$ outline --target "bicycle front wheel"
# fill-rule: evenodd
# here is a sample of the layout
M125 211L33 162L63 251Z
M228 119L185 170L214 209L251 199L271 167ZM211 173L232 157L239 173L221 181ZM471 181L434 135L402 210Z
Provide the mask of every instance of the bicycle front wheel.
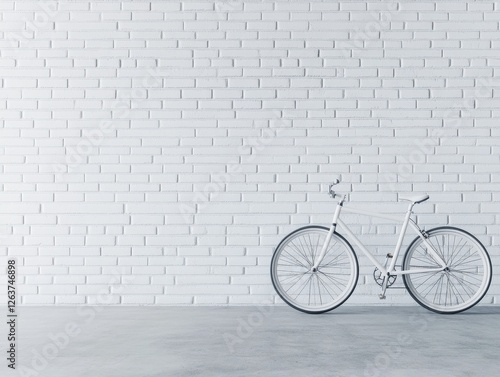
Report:
M404 283L410 295L422 306L437 313L450 314L461 312L474 306L484 297L491 283L492 271L490 258L484 246L472 235L461 229L449 227L439 227L427 232L428 236L427 241L446 263L448 267L444 271L409 274L403 275ZM420 236L410 245L404 257L403 264L403 270L427 268L439 268L440 266L432 257Z
M275 250L271 263L271 279L278 294L287 304L296 309L306 313L315 314L327 312L339 306L348 299L356 286L359 270L356 256L350 244L339 234L334 233L328 246L325 256L315 272L312 271L312 267L319 256L329 230L325 227L315 226L307 226L293 232L284 238Z

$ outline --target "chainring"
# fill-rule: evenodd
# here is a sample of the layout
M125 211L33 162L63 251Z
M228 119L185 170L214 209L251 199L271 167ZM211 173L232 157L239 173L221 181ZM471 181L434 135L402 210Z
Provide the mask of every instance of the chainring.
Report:
M382 287L384 278L382 275L381 271L376 268L374 269L373 276L375 281L378 285ZM387 287L388 287L392 286L395 282L397 278L397 275L390 275L388 280Z

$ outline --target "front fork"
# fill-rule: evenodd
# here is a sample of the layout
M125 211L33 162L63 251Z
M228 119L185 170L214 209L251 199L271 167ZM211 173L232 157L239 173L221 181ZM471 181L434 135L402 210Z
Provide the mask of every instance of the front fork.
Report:
M339 201L335 210L332 222L332 225L328 233L323 245L320 253L317 259L314 261L313 266L311 269L312 272L316 272L318 268L318 267L324 258L332 237L335 231L337 225L337 221L339 217L341 209L343 204L344 198L340 201Z

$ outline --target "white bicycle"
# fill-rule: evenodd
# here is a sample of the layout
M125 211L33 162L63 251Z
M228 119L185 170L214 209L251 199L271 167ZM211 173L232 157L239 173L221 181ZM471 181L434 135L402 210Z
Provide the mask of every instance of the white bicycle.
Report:
M337 180L329 186L329 193L332 198L339 198L330 228L314 225L303 227L287 235L276 248L271 263L271 278L278 295L290 306L303 312L314 314L324 313L336 308L345 302L353 292L358 281L359 269L357 258L353 248L347 240L336 231L337 225L346 233L347 237L355 243L375 266L374 277L376 281L382 288L381 299L385 299L386 289L392 285L398 276L402 275L405 286L412 298L422 306L434 312L451 314L466 310L474 306L484 297L491 283L492 269L490 258L485 248L477 238L462 229L446 226L436 228L426 231L420 229L411 217L414 205L430 199L428 195L405 197L399 198L410 202L394 252L387 254L385 266L381 265L340 218L341 211L400 222L401 219L393 216L344 207L345 195L338 194L332 188L341 181ZM406 251L403 260L401 270L395 270L396 263L408 225L417 235Z

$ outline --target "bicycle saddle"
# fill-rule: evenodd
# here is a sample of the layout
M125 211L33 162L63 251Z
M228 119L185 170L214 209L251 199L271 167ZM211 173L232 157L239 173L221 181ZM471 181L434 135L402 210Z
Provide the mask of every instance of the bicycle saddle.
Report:
M429 195L425 195L427 194L423 195L407 196L399 196L400 201L401 200L408 201L415 203L421 203L429 199Z

